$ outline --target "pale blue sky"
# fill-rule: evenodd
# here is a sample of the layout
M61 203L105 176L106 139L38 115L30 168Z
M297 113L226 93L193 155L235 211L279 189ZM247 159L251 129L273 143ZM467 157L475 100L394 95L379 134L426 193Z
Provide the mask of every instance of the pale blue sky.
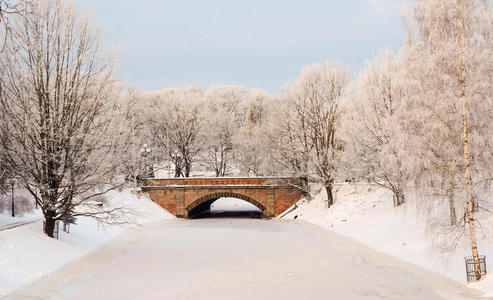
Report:
M105 43L116 48L121 52L119 73L125 75L128 81L140 89L146 91L179 86L198 85L205 89L214 84L234 84L263 89L274 95L279 94L284 82L296 79L303 65L330 60L340 60L349 68L354 76L363 69L365 60L381 49L390 46L395 50L399 49L405 37L400 15L400 7L408 2L403 0L138 0L77 0L93 10L97 22L101 27Z

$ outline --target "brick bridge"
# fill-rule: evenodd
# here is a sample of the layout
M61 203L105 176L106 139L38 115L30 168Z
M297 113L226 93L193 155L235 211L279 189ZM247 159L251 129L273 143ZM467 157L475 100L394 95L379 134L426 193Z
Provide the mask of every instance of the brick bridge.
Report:
M187 218L209 209L211 204L216 200L222 197L230 197L242 199L258 207L263 213L264 217L274 217L279 215L302 198L304 195L302 189L306 184L306 179L302 178L282 177L265 177L253 178L185 178L163 179L145 179L142 191L148 194L152 200L171 213L178 217Z

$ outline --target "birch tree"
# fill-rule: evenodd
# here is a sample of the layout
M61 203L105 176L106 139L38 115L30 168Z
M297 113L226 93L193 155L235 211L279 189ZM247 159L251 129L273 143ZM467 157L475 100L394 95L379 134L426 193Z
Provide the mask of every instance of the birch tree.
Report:
M406 129L413 134L425 164L429 170L435 170L433 176L452 176L451 183L461 177L459 184L451 189L463 191L463 198L458 201L465 211L463 218L470 242L476 278L481 279L477 241L477 224L474 207L477 203L475 190L478 184L485 179L485 169L487 156L492 157L485 147L491 144L492 90L493 54L491 44L491 21L492 11L487 1L467 0L442 1L434 0L422 0L416 2L413 12L408 19L409 31L408 43L405 48L407 59L407 93L408 101L404 109L408 110L411 116L406 122Z
M46 222L45 233L52 238L55 221L70 219L81 215L93 217L105 222L117 221L117 209L107 211L99 207L93 200L95 196L102 194L113 187L104 185L112 180L106 176L114 171L113 153L118 146L117 142L110 133L112 115L116 108L110 93L112 86L113 59L101 49L98 33L90 16L73 5L60 0L27 1L22 7L23 13L11 19L12 40L7 40L5 52L0 55L0 131L2 147L1 159L20 177L24 186L33 196L42 209Z

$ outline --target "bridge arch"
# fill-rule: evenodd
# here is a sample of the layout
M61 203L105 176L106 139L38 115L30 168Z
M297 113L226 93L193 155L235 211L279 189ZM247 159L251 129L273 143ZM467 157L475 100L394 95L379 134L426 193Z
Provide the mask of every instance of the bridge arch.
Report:
M194 215L198 211L209 209L211 204L218 199L226 197L240 199L248 202L255 206L259 209L264 213L267 208L259 202L252 198L248 196L239 193L231 192L218 192L216 193L212 193L205 196L201 197L196 200L192 201L185 209L187 213L187 217Z

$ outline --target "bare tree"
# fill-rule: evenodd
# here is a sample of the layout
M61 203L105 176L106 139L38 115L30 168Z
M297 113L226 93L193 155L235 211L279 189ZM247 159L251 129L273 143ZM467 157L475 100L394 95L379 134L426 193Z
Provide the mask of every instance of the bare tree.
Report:
M240 128L242 119L240 105L244 102L249 92L245 88L237 86L220 86L211 87L205 94L204 99L206 107L205 128L203 135L205 139L205 145L202 161L206 168L214 171L216 176L225 176L232 167L233 140Z
M90 216L104 222L119 222L118 215L119 209L105 210L92 200L113 187L105 184L112 182L108 175L112 173L115 167L113 154L119 146L115 136L110 131L112 114L117 109L111 96L113 59L100 49L99 35L90 16L76 7L61 0L43 0L29 2L22 5L23 14L17 16L11 24L12 40L7 42L5 51L0 57L0 87L1 91L0 110L1 159L22 179L23 184L33 196L42 209L46 222L45 233L52 238L55 221L69 219L79 216Z
M266 108L271 98L267 93L259 90L254 90L249 92L247 97L240 110L243 118L243 123L237 134L234 136L233 143L236 161L238 164L242 174L247 175L260 176L264 176L268 174L272 174L271 166L269 164L269 152L265 140L265 128L268 124L266 120L269 113Z
M112 89L115 98L119 99L118 104L117 115L113 116L112 129L113 134L119 134L119 140L124 141L129 141L121 148L125 151L121 152L119 157L121 162L120 167L116 170L115 177L122 174L124 175L125 181L133 183L134 187L145 177L150 176L150 164L147 157L144 157L141 152L144 144L152 142L152 140L146 116L146 108L143 104L144 97L133 87L126 83L122 82Z
M293 101L294 97L289 97L288 91L280 98L274 100L274 105L271 109L273 118L269 118L266 134L271 153L274 153L273 160L279 167L280 174L291 174L298 176L309 177L313 161L312 159L313 149L309 133L307 120L304 112L306 108L302 101ZM298 119L293 117L298 115Z
M323 64L316 64L305 67L302 71L300 76L297 80L287 87L287 96L293 104L292 105L297 108L293 117L297 124L298 128L305 128L307 137L309 137L311 146L313 149L313 164L316 174L321 180L327 192L328 202L329 208L333 203L332 185L334 181L340 165L341 154L344 148L342 140L338 136L338 128L340 125L341 109L340 102L350 81L348 73L341 63L328 62Z
M404 160L407 154L404 150L404 136L401 132L400 123L402 116L398 114L398 107L402 97L398 84L401 71L399 66L399 62L390 49L388 49L366 64L366 69L361 73L355 88L346 107L345 129L347 144L345 160L352 174L370 181L391 191L394 196L394 206L400 206L404 201L404 186L408 177Z
M2 26L3 34L3 44L1 48L0 47L0 52L4 50L7 39L12 38L11 31L11 27L10 23L9 16L22 13L22 4L26 2L22 0L15 1L7 0L0 0L0 25Z
M181 89L168 89L161 91L154 92L148 95L150 103L152 133L156 139L156 143L165 150L175 167L175 177L189 177L194 163L197 156L204 146L202 135L204 115L203 110L203 93L199 88L193 87Z

